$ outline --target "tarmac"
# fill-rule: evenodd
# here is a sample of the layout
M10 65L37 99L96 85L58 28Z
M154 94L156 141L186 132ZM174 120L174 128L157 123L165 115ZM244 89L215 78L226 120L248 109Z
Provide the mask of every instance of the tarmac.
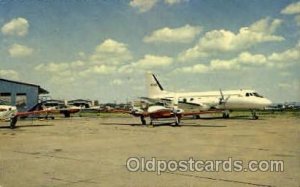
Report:
M40 120L32 120L19 121L15 130L7 128L5 123L1 123L0 132L0 187L29 186L58 186L174 186L295 186L300 187L300 117L277 116L255 120L251 120L247 118L219 119L204 119L196 120L192 119L182 120L182 127L173 127L167 124L157 126L153 128L141 126L138 118L128 117L90 117L74 117L70 119ZM285 169L281 172L261 171L252 172L248 171L234 172L222 171L217 172L209 171L165 171L158 176L157 172L145 171L130 172L126 167L126 161L131 157L151 159L153 157L160 160L187 160L192 157L196 160L226 160L230 158L246 162L250 160L283 160Z

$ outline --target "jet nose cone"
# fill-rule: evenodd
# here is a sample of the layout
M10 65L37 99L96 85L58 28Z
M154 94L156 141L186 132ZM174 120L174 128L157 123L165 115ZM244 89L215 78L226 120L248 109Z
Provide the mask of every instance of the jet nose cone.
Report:
M268 99L264 99L266 100L264 102L265 106L270 106L272 103L272 101Z

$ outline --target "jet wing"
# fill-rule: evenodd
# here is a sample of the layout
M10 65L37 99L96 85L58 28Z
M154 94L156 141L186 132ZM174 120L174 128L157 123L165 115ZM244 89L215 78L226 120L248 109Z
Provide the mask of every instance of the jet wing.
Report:
M145 97L140 97L138 98L149 103L155 103L159 101L160 101L160 99L156 99Z
M170 105L172 101L172 99L166 98L157 98L157 99L145 97L140 97L141 100L145 101L150 104L163 104Z
M171 98L160 98L156 99L145 97L141 97L139 98L147 102L152 104L163 103L163 104L170 105L171 107L173 99ZM211 108L206 105L207 104L199 103L192 102L184 101L186 102L180 101L178 101L178 105L179 103L182 107L183 108L193 108L198 107Z
M184 112L180 114L184 117L185 116L191 116L203 114L206 114L219 113L223 112L223 110L219 110L215 109L217 110L209 110L205 111L191 112Z

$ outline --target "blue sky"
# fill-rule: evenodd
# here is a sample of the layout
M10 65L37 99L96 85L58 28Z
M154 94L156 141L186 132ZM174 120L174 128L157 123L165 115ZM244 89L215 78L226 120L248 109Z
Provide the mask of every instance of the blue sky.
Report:
M13 1L4 0L0 2L0 77L12 79L38 84L50 91L53 98L66 99L84 98L97 99L104 102L117 100L122 101L146 94L145 86L144 73L150 71L156 73L166 89L174 91L205 91L223 89L232 89L249 88L254 89L276 102L300 100L300 5L300 1L248 0L134 0L130 1L110 0L77 0L63 1L59 0L25 1L17 0Z

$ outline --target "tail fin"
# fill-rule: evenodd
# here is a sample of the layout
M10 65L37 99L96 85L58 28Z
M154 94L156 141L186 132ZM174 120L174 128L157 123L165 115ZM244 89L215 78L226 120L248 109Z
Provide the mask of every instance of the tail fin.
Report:
M148 97L151 98L159 97L164 91L163 87L161 85L155 75L151 73L147 73L146 77L146 81L148 93Z

